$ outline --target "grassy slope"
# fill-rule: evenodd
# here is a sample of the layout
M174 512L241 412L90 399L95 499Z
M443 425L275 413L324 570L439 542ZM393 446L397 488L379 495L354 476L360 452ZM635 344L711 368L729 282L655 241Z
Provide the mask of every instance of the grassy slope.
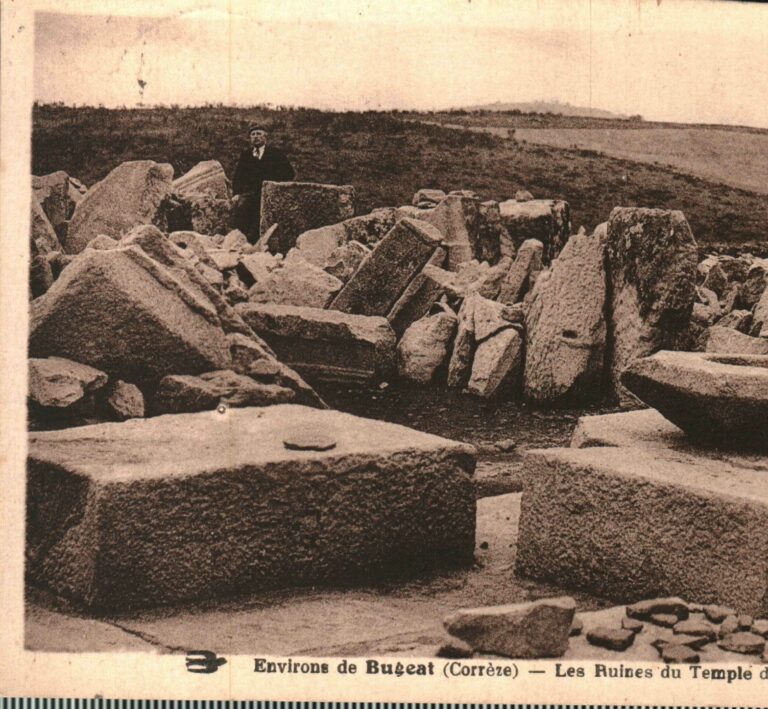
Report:
M360 214L377 206L408 204L416 188L475 189L483 199L506 199L523 187L537 196L565 199L571 204L574 228L582 224L590 228L605 220L614 206L648 206L683 209L699 242L740 242L765 239L768 234L768 201L765 197L674 172L665 168L606 157L592 152L523 144L486 134L400 121L395 115L378 113L339 114L307 110L276 111L218 108L116 110L46 106L35 109L33 120L33 174L44 174L60 168L92 185L124 160L147 159L172 163L178 176L202 159L219 159L231 177L237 155L245 144L245 129L251 117L273 123L273 142L287 150L301 180L355 185Z

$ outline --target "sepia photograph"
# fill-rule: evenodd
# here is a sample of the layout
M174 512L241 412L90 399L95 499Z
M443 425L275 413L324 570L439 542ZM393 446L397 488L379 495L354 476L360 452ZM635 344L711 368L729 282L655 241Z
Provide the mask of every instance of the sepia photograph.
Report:
M232 671L234 657L247 657L250 688L260 692L269 678L343 674L352 662L357 682L407 680L418 698L420 678L443 676L478 697L501 678L598 680L727 679L757 698L768 669L768 5L715 0L463 1L283 3L212 0L99 3L94 0L3 9L3 162L20 166L4 178L2 323L7 375L2 431L4 472L16 487L5 503L3 609L13 619L18 598L22 656L121 663L123 656L172 661L182 679Z

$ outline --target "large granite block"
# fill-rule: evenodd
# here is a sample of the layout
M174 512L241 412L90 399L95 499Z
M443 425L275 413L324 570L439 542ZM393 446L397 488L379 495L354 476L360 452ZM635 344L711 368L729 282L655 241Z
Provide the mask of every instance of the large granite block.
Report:
M246 303L236 306L236 310L250 327L269 344L281 361L294 368L309 380L339 381L355 383L368 383L386 377L394 371L396 339L394 332L385 318L349 314L331 310L285 305Z
M429 568L472 564L475 532L474 451L470 446L388 423L369 420L334 411L283 405L260 409L232 409L227 412L174 415L30 435L27 500L27 573L33 581L96 610L123 609L190 601L289 586L376 581ZM313 442L325 450L300 450Z
M522 501L516 569L519 574L627 602L662 596L679 596L694 602L723 604L756 616L768 614L768 461L765 456L730 454L693 447L681 431L652 409L580 419L572 444L583 448L537 450L527 454L527 482Z
M329 308L348 313L375 316L386 316L414 278L428 262L441 243L441 235L438 230L427 223L406 218L400 220L362 262L358 269L330 304Z
M544 263L548 264L557 257L570 236L570 212L568 203L560 200L541 199L524 201L508 200L498 205L502 221L508 232L516 249L527 239L538 239L544 246L543 257Z

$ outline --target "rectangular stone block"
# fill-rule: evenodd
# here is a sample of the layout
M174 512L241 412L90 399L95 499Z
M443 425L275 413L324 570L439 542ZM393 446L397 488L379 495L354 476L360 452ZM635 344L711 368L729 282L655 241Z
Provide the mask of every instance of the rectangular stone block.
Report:
M515 247L519 248L522 243L529 239L537 239L544 245L543 260L546 265L556 258L569 238L571 231L569 203L561 200L539 199L520 202L513 200L508 200L499 204L501 219L509 234Z
M560 586L581 589L622 602L665 596L679 596L691 602L723 604L756 616L768 614L768 460L763 456L729 455L692 447L679 430L652 410L583 418L574 437L574 444L589 447L530 451L526 458L526 485L522 501L516 572L522 575L555 582Z
M396 339L394 332L385 318L350 314L316 308L284 305L247 303L236 306L236 310L250 327L269 344L281 361L294 368L311 381L319 380L337 382L366 383L385 378L394 371Z
M427 263L439 246L442 238L440 232L429 224L406 218L400 220L364 260L354 274L330 304L329 308L348 313L376 316L386 316L406 289L411 281Z
M367 583L433 568L472 564L475 532L474 449L470 446L395 425L328 410L285 405L179 415L30 434L29 442L27 505L27 574L32 581L95 610L120 610L222 597L273 588L336 583Z

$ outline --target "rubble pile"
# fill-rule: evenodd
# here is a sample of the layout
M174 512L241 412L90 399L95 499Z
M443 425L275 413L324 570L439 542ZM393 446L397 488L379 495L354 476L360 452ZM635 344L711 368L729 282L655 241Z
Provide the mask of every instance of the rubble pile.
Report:
M254 340L269 359L273 349L284 362L309 378L370 384L394 376L423 385L446 386L480 397L523 397L540 405L583 404L596 398L638 404L621 383L621 374L637 360L660 350L705 350L712 353L765 354L768 350L768 260L750 257L708 255L699 263L697 245L682 212L618 207L591 233L572 233L567 202L535 198L524 190L504 202L484 201L474 192L418 189L410 205L378 208L366 215L355 215L353 187L296 182L264 183L259 241L252 245L240 231L228 229L232 190L220 163L209 159L174 179L172 167L148 161L125 162L89 190L62 172L36 178L32 207L30 285L33 299L32 357L63 357L101 369L114 379L143 388L149 415L167 409L167 381L160 406L151 402L163 377L193 377L227 371L254 378L230 366L223 335L235 331ZM286 400L285 382L261 373L262 399ZM210 402L241 380L227 374L225 388L195 383L207 395L177 400ZM222 399L253 400L244 396L222 394Z

